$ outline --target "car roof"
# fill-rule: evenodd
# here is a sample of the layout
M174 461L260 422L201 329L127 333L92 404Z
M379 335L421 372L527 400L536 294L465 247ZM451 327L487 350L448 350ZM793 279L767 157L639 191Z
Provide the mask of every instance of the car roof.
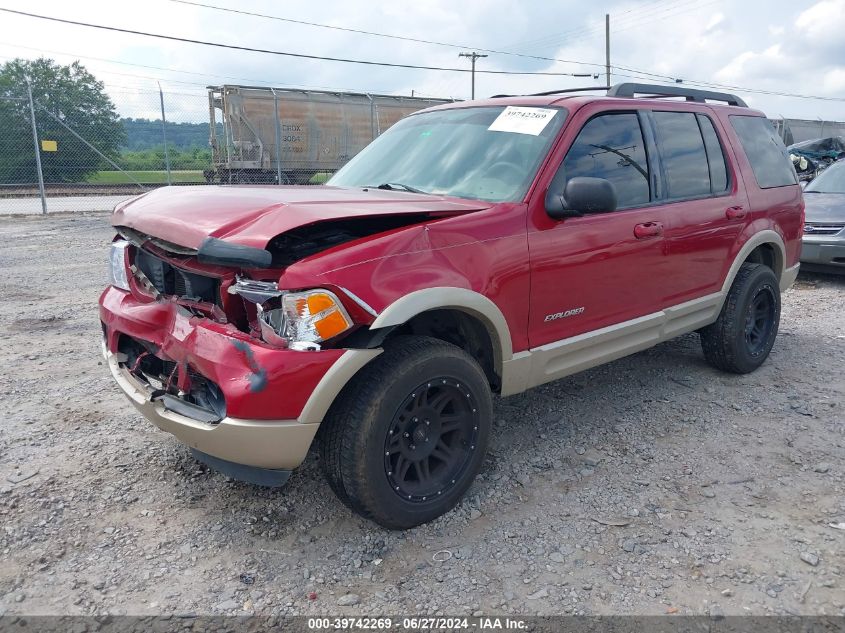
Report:
M633 108L660 108L684 110L684 109L695 110L703 106L719 111L748 116L765 116L761 111L746 107L708 102L700 102L663 98L642 98L610 97L602 95L557 95L530 96L506 96L457 102L440 105L424 110L430 111L459 108L499 106L534 107L562 107L574 111L587 104L599 102L608 106L619 106Z
M610 107L656 108L675 110L701 111L701 106L730 113L756 116L766 116L761 112L750 109L742 99L734 94L697 89L685 86L630 83L621 83L609 87L599 86L566 89L529 95L499 95L479 100L452 103L429 110L456 108L496 106L551 107L564 107L571 110L575 110L589 103L600 102Z

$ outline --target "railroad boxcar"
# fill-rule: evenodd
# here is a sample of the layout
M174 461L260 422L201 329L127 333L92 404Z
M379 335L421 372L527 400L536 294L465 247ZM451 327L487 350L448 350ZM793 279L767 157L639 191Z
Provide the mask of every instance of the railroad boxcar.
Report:
M208 182L306 184L319 172L333 173L382 132L407 114L451 100L374 94L224 85L208 87L210 128L213 168L204 172ZM218 126L222 122L222 137Z

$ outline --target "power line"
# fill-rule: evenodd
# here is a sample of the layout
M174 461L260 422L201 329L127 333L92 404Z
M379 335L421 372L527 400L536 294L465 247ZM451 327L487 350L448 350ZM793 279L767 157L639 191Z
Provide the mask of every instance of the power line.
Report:
M760 89L754 89L735 85L707 82L683 78L682 83L686 85L694 85L706 87L736 90L748 93L797 98L839 102L845 102L845 97L834 97L815 95L810 95Z
M470 49L487 53L506 55L536 60L576 64L604 68L604 64L539 56L507 51L430 40L337 26L237 9L190 0L168 0L175 3L220 11L230 13L250 16L315 27L412 42L453 48ZM635 21L654 12L664 13L668 10L678 8L698 0L671 0L666 6L648 6L660 3L659 0L652 0L641 7L623 12L623 15L635 13L624 19ZM613 67L657 78L674 81L675 77L664 75L627 67L615 66ZM587 29L575 29L572 31L592 30L588 27ZM492 71L477 71L481 73L489 73Z
M581 65L603 67L603 64L594 63L572 60L557 59L523 54L510 51L490 49L463 44L450 43L385 33L364 30L319 23L254 12L187 0L168 0L171 2L231 13L280 21L290 23L353 33L438 46L459 49L471 49L487 53L533 59L543 61L551 61Z
M0 41L0 46L28 50L55 55L60 55L77 59L84 59L107 63L147 69L158 70L166 72L247 82L254 84L263 84L296 88L335 91L339 89L335 86L328 86L293 84L263 79L173 69L150 65L127 62L119 60L83 55L72 53L32 47ZM166 77L134 74L105 70L101 70L97 72L108 74L144 79L155 80L206 88L209 82L193 82ZM366 90L344 88L340 91L375 93L379 90ZM422 96L433 96L416 93ZM5 59L13 59L4 55Z
M175 3L231 13L353 33L453 48L472 49L483 52L544 61L567 63L603 68L605 64L532 55L510 51L485 48L396 35L319 23L236 9L190 0L168 0ZM625 11L620 28L614 27L614 32L628 30L656 20L663 20L669 17L714 4L719 0L712 0L702 5L696 0L671 0L661 7L657 0L653 0L638 8ZM684 83L704 86L736 89L752 93L799 98L839 101L841 98L816 96L723 85L689 79L684 79ZM678 77L625 66L612 65L612 68L629 72L639 76L627 76L633 78L663 79L675 82ZM577 40L593 31L599 32L600 27L588 27L576 29L535 41L541 41L550 37L560 37L566 33L583 34L572 39ZM477 73L494 74L560 75L573 76L569 73L519 73L508 71L479 71ZM472 72L464 69L436 69L453 71Z
M512 51L485 48L471 45L451 43L378 32L326 24L238 9L189 0L169 0L170 2L236 14L267 19L308 26L372 36L459 49L470 49L487 53L510 56L541 61L546 61L589 66L603 69L605 64L578 60L572 60L525 54ZM621 15L640 12L648 8L648 5L658 4L661 0L653 0L642 7L627 10ZM699 0L672 0L669 4L697 2ZM572 29L576 32L586 30L591 30L592 27ZM663 9L667 7L651 7L647 13L654 9ZM624 19L638 18L642 16L634 15ZM560 37L560 33L546 38ZM508 71L497 71L502 74ZM664 76L669 80L673 77Z
M228 49L295 57L300 58L378 66L467 73L472 69L423 66L328 57L253 48L191 39L94 24L35 14L0 7L0 11L34 18L110 31L119 32L156 38ZM845 101L845 98L773 91L683 78L683 83L702 86L729 89L765 95L839 102ZM573 73L528 72L483 70L475 72L486 74L507 75L573 76ZM675 81L678 77L655 73L625 66L614 65L613 68L649 78L657 78ZM523 55L522 56L545 60L596 66L604 65L591 63Z
M637 28L652 22L665 20L669 17L674 17L691 11L695 11L718 3L720 0L712 0L709 2L700 2L697 0L683 3L644 15L636 16L632 19L621 24L619 28L614 28L615 33ZM591 37L597 36L601 36L601 28L595 25L593 33L586 33L574 38L570 41L582 41Z
M471 69L441 67L405 64L314 55L249 47L146 32L110 26L102 25L30 13L0 7L0 11L49 21L109 31L193 44L208 46L219 48L323 61L329 61L374 66L436 71L470 73ZM507 75L572 76L572 73L540 72L527 72L492 70L476 71L484 74Z
M534 60L590 66L604 69L604 64L577 60L571 60L533 55L504 50L491 49L463 44L458 44L378 32L326 24L237 9L190 0L168 0L174 3L220 11L229 13L274 20L295 24L372 36L452 48L469 49L500 55L511 56ZM633 14L621 19L637 19L644 16L637 13L651 14L654 10L672 8L699 0L671 0L666 6L660 7L648 6L658 4L662 0L652 0L642 6L625 11L620 15ZM637 72L674 81L674 77L625 68L630 71ZM591 30L592 27L572 29L573 33L584 30ZM561 37L557 34L543 39L547 39L551 37ZM476 71L480 73L490 71Z
M517 46L522 49L541 49L553 47L564 41L580 36L581 33L596 31L597 32L602 31L604 26L603 23L600 25L574 27L555 34L551 34L544 37L521 41L511 46ZM648 5L659 4L663 0L647 3L639 7L623 12L618 16L612 13L614 24L621 24L629 20L641 17L649 13L655 9L660 9L684 1L691 1L689 0L671 0L668 4L663 7L649 7Z
M662 6L652 7L648 10L639 13L617 18L611 13L614 25L613 32L615 33L637 27L656 20L661 20L672 15L678 15L692 10L696 10L715 3L717 0L699 4L699 0L674 0ZM603 21L590 26L580 27L562 33L558 36L545 38L530 46L532 49L541 50L557 47L565 43L570 44L604 36L604 25ZM667 15L659 16L668 12L672 12Z

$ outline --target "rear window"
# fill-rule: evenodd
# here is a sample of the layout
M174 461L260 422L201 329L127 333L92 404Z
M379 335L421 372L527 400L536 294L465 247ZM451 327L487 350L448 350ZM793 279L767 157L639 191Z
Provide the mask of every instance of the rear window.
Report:
M673 199L710 195L711 189L709 167L703 138L694 114L687 112L653 112L657 136L666 173L669 197Z
M786 148L769 121L762 117L732 115L730 119L752 168L757 184L763 189L797 184L797 178L793 167L788 157Z

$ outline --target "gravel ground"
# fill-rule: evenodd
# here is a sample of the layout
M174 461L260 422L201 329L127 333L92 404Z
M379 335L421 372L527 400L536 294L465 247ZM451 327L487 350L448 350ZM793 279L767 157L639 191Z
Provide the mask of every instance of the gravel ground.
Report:
M722 374L704 364L697 335L689 335L628 358L496 403L491 452L482 473L462 504L438 521L403 533L388 532L350 513L330 494L313 453L282 490L268 490L234 482L199 465L175 439L146 423L119 393L101 359L96 299L105 282L105 252L112 233L103 214L0 218L0 334L5 342L0 349L0 517L0 613L55 614L129 613L390 614L845 614L845 418L845 278L805 275L784 297L780 336L768 363L748 377Z

